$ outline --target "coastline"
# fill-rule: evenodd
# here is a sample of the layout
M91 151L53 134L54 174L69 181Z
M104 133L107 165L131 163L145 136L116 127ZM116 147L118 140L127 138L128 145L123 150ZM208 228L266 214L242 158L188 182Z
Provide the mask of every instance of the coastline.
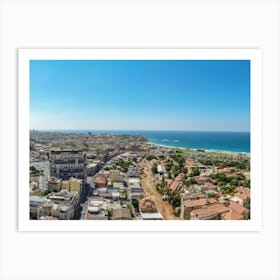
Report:
M213 150L201 148L199 149L202 150L206 153L224 155L231 155L236 156L243 155L249 157L250 157L250 153L244 152L222 151L224 150ZM198 149L193 148L179 147L168 145L161 144L155 143L154 143L149 140L147 143L150 145L152 145L164 148L177 149L182 150L189 153L192 152L199 152Z
M178 149L183 150L187 152L196 152L199 150L203 150L207 153L226 155L226 154L235 156L240 155L244 155L250 157L250 152L238 151L225 150L213 149L203 148L203 146L194 148L181 146L172 145L172 143L179 143L179 140L174 140L168 141L168 139L162 139L162 143L157 143L153 142L153 136L145 135L145 132L153 133L157 131L133 130L115 130L117 131L109 130L55 130L37 130L40 132L58 133L69 134L86 134L90 132L94 134L100 134L123 135L129 135L133 136L137 135L142 136L146 139L148 144L150 144L161 147ZM198 132L188 131L191 133L206 133L202 131ZM180 133L185 132L189 132L187 131L180 131ZM159 131L160 132L169 132L167 131ZM233 133L231 132L223 132L226 133ZM238 133L244 133L243 131ZM212 132L215 133L215 131Z

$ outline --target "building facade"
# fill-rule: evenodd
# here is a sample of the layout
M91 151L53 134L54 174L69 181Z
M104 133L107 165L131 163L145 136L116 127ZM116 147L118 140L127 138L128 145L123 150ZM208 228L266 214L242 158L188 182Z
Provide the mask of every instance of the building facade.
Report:
M56 150L52 150L49 155L50 167L50 176L53 176L59 179L68 180L72 177L79 179L86 180L87 174L86 161L86 155L83 151L79 150L62 150L58 151Z

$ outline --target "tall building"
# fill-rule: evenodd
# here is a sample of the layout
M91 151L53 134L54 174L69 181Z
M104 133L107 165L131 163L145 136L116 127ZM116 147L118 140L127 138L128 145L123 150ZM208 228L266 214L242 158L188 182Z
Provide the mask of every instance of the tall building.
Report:
M80 179L86 180L87 175L86 162L86 155L83 151L79 150L52 150L49 155L50 167L50 176L53 176L59 179L68 180L72 177Z
M123 177L121 173L119 172L121 171L115 170L111 170L109 174L109 177L112 183L115 182L122 182L124 178Z

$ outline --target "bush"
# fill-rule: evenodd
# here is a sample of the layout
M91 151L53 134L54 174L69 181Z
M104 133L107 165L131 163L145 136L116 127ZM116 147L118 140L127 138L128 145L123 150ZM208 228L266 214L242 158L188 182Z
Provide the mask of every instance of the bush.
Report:
M131 203L135 209L138 209L139 205L139 201L136 199L132 199Z
M145 158L149 161L150 161L154 159L155 157L151 155L149 155Z
M157 165L154 164L151 168L151 170L155 175L157 172Z
M192 177L200 175L200 173L199 168L195 167L196 168L193 168L191 173L190 174L191 178Z
M221 188L221 193L223 194L227 194L234 195L234 194L236 191L234 186L225 186Z

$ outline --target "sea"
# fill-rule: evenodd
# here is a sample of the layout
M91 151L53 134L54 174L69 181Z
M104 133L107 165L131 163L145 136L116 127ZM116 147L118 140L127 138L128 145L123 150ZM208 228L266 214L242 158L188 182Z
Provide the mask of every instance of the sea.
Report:
M227 152L236 153L250 153L250 132L232 132L198 131L162 131L140 130L47 130L54 132L74 133L87 134L89 131L93 134L104 134L127 135L141 135L147 138L150 143L152 144L170 147L193 149L201 149L207 151Z

